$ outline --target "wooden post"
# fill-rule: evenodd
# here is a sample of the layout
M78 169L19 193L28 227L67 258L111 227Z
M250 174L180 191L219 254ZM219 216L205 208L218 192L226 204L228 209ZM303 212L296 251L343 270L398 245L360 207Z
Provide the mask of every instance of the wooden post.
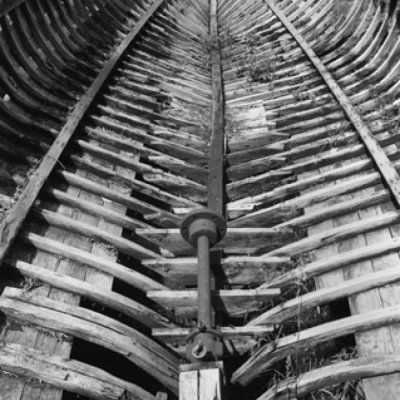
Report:
M218 362L216 363L211 363L202 365L192 364L181 365L179 380L179 400L222 400L222 395L223 377L222 373L223 369L223 362Z

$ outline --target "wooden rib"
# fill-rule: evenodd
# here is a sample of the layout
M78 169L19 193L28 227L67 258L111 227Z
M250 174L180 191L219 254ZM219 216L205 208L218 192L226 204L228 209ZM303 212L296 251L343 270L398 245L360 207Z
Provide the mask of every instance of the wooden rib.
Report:
M174 325L166 318L157 313L151 309L129 298L112 291L108 291L67 275L54 272L36 265L32 265L21 261L18 261L12 264L23 276L39 281L56 288L62 290L90 299L117 311L137 321L150 328L166 326L170 327Z
M43 192L45 197L58 202L62 205L77 209L85 213L96 216L116 225L123 227L131 231L133 231L138 228L149 229L151 226L139 220L129 217L125 215L121 215L117 212L109 209L104 206L97 205L92 202L84 200L69 194L67 192L52 188L45 188Z
M201 199L205 198L206 192L206 187L203 185L177 175L165 172L163 170L154 168L144 163L135 161L131 157L123 156L113 151L107 150L97 145L80 140L75 143L77 143L81 149L87 153L111 162L116 165L120 165L142 174L147 182L156 183L159 187L163 187L176 193L187 197L191 199Z
M120 400L127 394L131 400L155 400L154 396L136 385L122 380L107 373L100 369L78 361L70 360L60 357L43 353L25 346L1 344L0 349L0 367L2 371L45 383L60 389L98 400Z
M400 322L400 306L394 306L345 318L332 322L320 325L277 340L261 349L255 354L238 369L233 374L232 382L246 385L250 383L254 378L277 362L293 352L299 353L305 351L310 347L336 338L385 326L396 324Z
M51 253L55 255L75 261L84 265L87 265L121 280L134 288L145 291L152 290L165 290L166 287L143 274L139 273L134 270L116 262L112 262L111 260L105 260L104 258L78 248L67 245L30 232L23 232L20 237L24 242L32 245L39 250Z
M396 211L392 211L375 217L375 216L341 226L324 232L319 234L313 235L272 251L265 254L266 257L277 256L293 256L311 251L335 242L353 237L359 234L366 233L377 229L386 227L399 222L400 218L400 213Z
M57 162L59 158L89 107L106 80L125 51L138 34L149 19L158 8L162 4L163 0L155 0L152 5L137 23L134 28L127 36L117 48L105 66L82 98L75 107L68 120L58 135L57 138L43 159L21 194L17 202L7 215L0 225L0 229L2 233L0 243L0 266L9 249L14 241L28 213L36 199L41 189Z
M170 206L172 205L180 207L184 206L189 207L199 207L199 204L187 198L176 195L165 190L160 189L156 186L139 180L134 177L134 175L122 174L117 172L112 169L104 167L98 162L94 162L86 157L82 157L77 155L71 155L70 159L76 167L92 173L98 176L125 183L134 190L154 200L161 201ZM202 200L203 196L200 194L198 200Z
M360 159L348 165L342 166L316 176L311 177L296 181L292 183L285 183L275 188L277 184L271 179L267 180L266 188L274 189L267 192L257 194L262 189L253 189L252 191L256 192L255 196L245 198L230 204L239 204L248 202L261 204L271 202L277 199L283 199L297 193L301 190L305 190L312 187L317 184L326 183L339 179L344 178L351 175L352 171L354 173L371 169L373 164L371 160L365 159ZM249 182L257 182L264 179L264 177L272 178L275 174L267 173L256 177L244 180L245 189ZM396 149L390 149L388 153L390 157L396 159L398 155ZM395 168L398 168L398 161L394 161ZM234 191L232 195L236 195ZM247 187L247 193L249 190Z
M272 285L275 287L281 287L292 284L298 281L305 281L305 280L337 269L346 267L354 263L361 262L370 258L378 257L380 256L400 249L400 238L395 238L383 241L379 243L359 248L333 256L328 259L319 260L305 265L304 267L297 268L287 273L272 281L261 286L262 287L271 287L268 285Z
M282 381L257 398L257 400L285 400L297 397L302 397L314 391L342 383L357 380L362 378L366 378L393 374L400 371L400 356L396 354L369 356L347 361L340 362L311 371L300 375L296 378L290 378Z
M63 229L78 233L82 235L102 241L113 245L120 251L130 256L140 260L150 258L161 259L165 257L132 241L97 228L85 223L80 222L71 218L62 216L56 213L42 209L38 209L34 211L35 217L40 220L46 222L51 225L59 227Z
M264 209L260 209L231 222L227 225L234 227L249 226L262 226L264 221L269 221L273 225L281 223L283 219L280 215L295 215L296 211L316 203L330 199L336 196L352 193L356 191L377 185L382 181L378 172L372 172L372 173L338 183L334 186L324 187L288 200L282 202Z
M172 227L179 225L180 220L178 217L166 210L156 207L149 203L136 199L131 196L122 194L108 188L108 187L95 182L67 171L57 171L57 175L65 179L69 184L78 188L98 195L104 198L121 204L136 212L143 214L145 218L150 220L154 219L162 226Z
M332 76L328 70L309 45L289 20L272 0L264 0L301 47L321 76L324 81L331 91L352 123L376 164L379 169L398 205L400 205L400 177L385 153L374 137L372 133L348 98Z
M275 324L279 324L295 316L301 309L301 312L306 311L311 308L330 303L336 300L347 297L376 288L400 282L400 268L391 268L385 270L368 274L359 278L355 278L348 280L337 286L323 288L295 298L282 303L252 320L248 325L261 325L265 323Z
M32 324L49 330L71 335L107 348L122 355L164 384L173 392L177 392L177 374L178 360L164 349L138 332L114 320L89 310L69 305L38 296L16 289L7 288L0 299L0 309L11 318L23 323Z

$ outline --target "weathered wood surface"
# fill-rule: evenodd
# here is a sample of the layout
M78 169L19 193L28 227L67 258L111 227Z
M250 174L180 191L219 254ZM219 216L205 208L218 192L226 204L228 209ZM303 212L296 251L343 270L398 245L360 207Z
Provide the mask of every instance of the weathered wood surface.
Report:
M396 286L387 286L398 282L398 214L391 205L391 177L399 167L398 134L387 116L399 105L397 76L400 44L395 24L384 9L375 8L374 2L354 1L350 11L337 19L335 1L279 2L286 25L298 31L288 31L264 1L220 0L219 5L220 55L226 99L227 171L229 203L226 208L231 230L244 230L228 247L216 272L221 284L234 291L261 284L261 289L301 285L309 278L315 278L317 291L283 302L234 332L266 329L257 325L272 321L284 324L300 307L302 311L348 296L353 313L361 313L350 333L354 333L361 353L396 351L398 333L397 316L374 320L381 306L399 304ZM183 208L199 208L206 198L205 181L208 155L212 97L208 55L216 50L216 43L208 43L208 0L166 6L118 68L118 74L94 110L51 179L18 243L23 246L23 257L14 250L6 261L28 276L53 285L32 289L34 293L77 304L81 294L144 322L146 309L110 290L114 276L138 290L140 298L147 291L194 288L196 273L195 258L172 257L171 249L182 249L176 232L159 228L177 228ZM140 16L141 6L128 8L124 1L96 3L63 2L56 17L48 3L37 2L39 12L30 4L6 18L0 37L0 50L6 64L0 74L8 90L16 78L19 84L0 103L1 110L17 125L0 120L1 130L8 136L0 151L8 151L11 132L26 140L19 124L30 124L34 129L30 142L36 153L21 140L21 153L11 148L11 154L29 158L28 164L33 167L61 127L62 113L90 83L83 70L95 75L101 65L103 48L97 37L100 30L114 24L121 36L130 31L131 20L119 23L116 15ZM300 344L292 337L284 337L256 353L266 357L267 363L290 354L296 349L348 333L345 327L324 325L302 333ZM6 339L68 356L70 343L53 340L50 335L25 324L16 332L6 327ZM57 25L59 37L50 34L47 41L40 39L49 67L31 45L39 39L13 33L12 26L24 26L28 15L48 33L65 17L78 16L80 23L66 36L65 24ZM367 395L373 400L381 395L396 398L396 375L363 380ZM79 62L79 68L69 65L72 50L82 43L85 21L93 12L102 29L91 22L93 46ZM14 400L37 398L36 388L13 382ZM325 83L302 49L306 48L320 56ZM40 109L45 118L33 118L28 111L38 106L34 99L49 99ZM186 307L176 307L178 315L193 316L193 291ZM59 399L61 391L45 387L41 398ZM285 238L271 244L273 237L265 234L270 230L289 232ZM20 67L20 48L28 50L34 60ZM254 338L246 339L246 343L235 342L245 353L255 344ZM128 267L114 257L117 250L130 256ZM384 181L378 167L382 163L393 163ZM358 139L361 133L370 149L383 151L368 153ZM169 340L174 351L183 354L183 345ZM178 343L187 328L174 328ZM65 80L64 69L75 72L76 78ZM0 202L10 206L13 201L8 192ZM130 240L119 237L123 227L131 233ZM33 315L19 307L20 314L33 322ZM35 321L49 327L54 318ZM138 236L141 228L157 237ZM343 106L343 110L328 89L328 83ZM24 251L37 250L33 260ZM54 68L60 84L52 83ZM250 311L259 308L254 297ZM37 17L44 7L49 15ZM369 333L370 323L380 326ZM157 355L168 356L157 346ZM1 381L10 386L10 380L1 376ZM159 318L151 311L150 320ZM182 254L193 254L188 247ZM257 363L254 372L263 370Z
M76 247L29 232L21 234L21 240L26 243L32 245L39 250L66 258L71 260L88 266L117 278L133 287L144 291L151 290L164 290L166 287L152 279L125 266L116 262L111 258L105 258L104 255L96 254L85 249L81 249ZM10 260L9 264L14 265L16 260Z
M234 339L240 337L252 337L254 338L261 337L272 331L273 331L273 326L267 326L255 326L233 327L222 327L218 330L222 336L226 339ZM156 328L152 330L152 335L158 338L163 341L167 342L182 341L186 339L190 334L192 330L189 328L161 329Z
M59 159L61 155L96 96L126 50L139 33L148 20L161 4L164 0L155 0L153 4L137 23L130 33L123 40L117 47L108 61L84 95L79 101L74 108L63 128L58 134L56 139L36 170L21 194L16 203L1 224L0 229L2 233L0 241L0 265L14 241L39 193Z
M172 355L142 334L127 326L101 314L78 307L69 305L43 297L30 294L18 289L7 288L0 300L0 308L6 315L19 322L31 324L53 331L78 337L105 347L124 356L133 363L139 366L162 382L173 391L177 391L177 372L178 360Z
M199 98L210 89L206 72L201 80L203 60L195 60L202 68L194 66L183 70L183 61L191 62L196 58L189 54L185 56L180 48L183 31L189 44L206 32L198 21L207 22L202 13L205 5L195 1L193 8L168 7L157 21L149 26L157 44L148 51L146 41L138 43L121 65L129 78L129 82L122 82L123 72L117 69L117 78L112 80L113 94L98 98L100 104L89 115L55 173L47 182L46 191L42 191L33 218L25 225L18 244L38 255L31 259L13 251L7 260L8 264L18 267L34 285L45 283L50 285L32 289L32 293L50 295L61 302L79 304L80 295L108 306L146 324L155 316L174 328L169 320L149 309L112 291L113 276L141 291L167 289L161 284L147 276L148 269L140 265L139 259L164 260L152 244L135 236L133 231L138 227L177 227L180 219L171 212L171 206L199 208L200 204L181 196L187 194L203 200L205 192L203 184L206 142L199 128L201 124L192 118L191 105L182 102L194 99L186 87L202 92ZM95 15L96 21L88 24L95 30L107 29L108 24L117 27L119 38L130 32L134 22L146 11L145 2L128 4L117 0L99 5L75 3L77 7L69 8L72 3L61 3L61 16ZM36 335L47 337L40 343L41 349L52 352L55 346L62 347L62 356L68 358L71 345L70 338L66 341L56 341L53 334L42 331L56 327L57 322L48 320L39 327L32 317L23 318L21 337L28 342L35 342ZM174 53L168 63L160 54L164 52L159 45L165 37L179 43L179 47L170 45ZM172 391L176 391L177 376L166 367L160 382ZM164 361L177 365L176 359L150 339L146 344L147 349L154 348ZM143 71L159 76L160 82L151 82L151 86L135 82ZM126 260L116 260L118 248L127 250L135 267L123 265ZM75 331L67 329L68 333L86 340L90 335L76 320ZM41 395L55 400L61 397L61 391L45 386ZM146 355L152 367L143 365L143 369L154 375L158 364L151 352ZM49 57L53 62L66 48L59 42L54 51L49 51ZM31 394L36 396L36 390L25 385L21 399L27 400ZM141 364L139 353L133 348L123 354L131 353L131 361ZM83 31L84 18L76 29L70 30L75 40ZM7 340L18 339L19 333L6 328ZM191 83L187 76L192 67L194 77L200 75L199 83ZM122 228L132 231L131 241L121 237ZM167 75L171 76L168 93L164 90L162 82ZM175 68L170 68L177 60L182 68L182 76L177 76ZM167 20L174 29L159 33ZM124 216L127 207L134 212L136 217ZM46 19L54 25L53 10L49 7L50 16ZM168 150L161 160L157 147ZM155 118L154 124L145 122L143 116ZM187 166L189 171L180 176L179 169ZM164 101L168 98L172 106L164 108ZM125 337L134 338L133 332L128 330ZM175 21L180 21L181 28L175 29ZM91 39L96 44L96 36L90 32ZM206 94L202 107L208 107ZM114 11L125 22L119 23ZM93 130L88 129L94 121L97 125ZM192 28L197 34L186 35ZM32 336L24 338L27 329ZM19 398L17 386L13 395ZM55 43L50 36L49 47ZM30 12L36 17L36 11L30 8ZM107 22L102 11L110 17ZM139 177L132 171L137 171L143 175ZM184 146L194 143L193 149ZM114 97L118 90L121 98ZM97 111L105 112L100 118ZM40 128L45 122L37 121ZM160 169L152 166L159 162ZM191 156L196 160L191 166ZM141 142L138 146L131 139Z
M396 267L387 269L348 280L331 287L320 288L312 292L287 301L269 310L251 321L248 325L261 325L264 323L279 324L297 315L299 309L304 312L315 307L331 303L337 300L348 297L374 289L397 283L400 281L400 270Z
M179 385L180 389L179 400L210 400L208 399L218 400L222 400L222 381L221 370L218 368L212 368L208 369L204 369L181 372L179 378Z
M352 123L377 166L398 205L400 205L400 177L393 165L390 161L385 152L375 139L367 124L365 122L344 92L338 84L327 68L301 34L294 26L273 0L264 0L297 42L319 73Z
M18 261L15 266L16 268L23 276L48 285L61 290L95 301L100 304L104 305L121 313L151 328L157 326L170 326L168 319L163 317L151 309L127 297L114 292L105 288L100 288L94 284L90 284L74 278L55 272L49 271L48 269Z
M229 228L225 237L220 243L215 246L215 249L223 249L228 254L240 254L255 253L261 249L273 249L281 246L285 243L290 241L293 236L293 230L285 228L283 229L265 228ZM178 229L159 230L155 229L136 229L136 234L145 238L157 245L168 250L176 255L186 255L195 253L195 249L183 239Z
M4 372L21 376L27 379L33 379L53 386L60 389L72 392L98 400L118 400L126 396L133 400L155 400L155 397L138 386L119 379L107 373L102 370L83 363L48 354L26 347L18 345L2 345L0 348L0 368ZM7 390L7 386L0 388L0 395L2 399L12 398L12 392L3 392L3 390Z
M266 114L281 130L292 134L290 140L284 140L273 148L249 149L242 153L232 155L235 170L242 182L235 182L231 185L233 201L230 206L250 203L255 205L254 209L229 223L231 227L259 226L290 227L300 231L298 237L288 245L266 253L266 257L277 256L294 257L294 268L260 287L294 286L316 276L317 291L283 303L250 323L264 322L268 319L283 322L295 314L294 309L305 310L341 297L360 297L373 296L374 291L367 291L368 295L356 295L376 286L383 297L380 302L388 304L387 291L397 298L395 286L391 288L391 270L395 274L392 279L397 282L395 267L398 221L390 203L390 193L396 190L396 182L391 181L392 174L397 176L398 158L396 149L385 138L378 126L389 128L377 111L379 94L383 96L386 89L374 72L381 62L370 44L374 43L376 53L382 56L378 46L395 46L394 19L390 24L386 14L383 25L379 22L383 13L370 3L364 8L363 2L354 2L351 10L334 29L322 15L332 9L334 2L310 3L279 3L282 12L277 16L286 19L283 25L272 11L267 29L275 45L274 50L266 49L265 55L276 56L277 66L263 92L252 92L233 83L229 105L240 104L240 109L251 104L257 108L257 101L262 101ZM385 341L386 334L398 335L396 323L388 325L383 321L384 328L368 333L358 326L356 336L359 350L364 355L378 348L383 352L393 352L396 346L391 339ZM292 40L304 39L303 47L315 48L334 79L335 88L342 91L339 103L346 105L344 114L327 94L326 83L316 78L314 66L305 59L301 48ZM396 377L384 378L364 381L364 387L373 381L378 386L373 390L366 390L368 398L375 399L381 397L398 398ZM373 153L372 157L357 143L349 142L348 123L338 125L339 133L332 128L345 114L350 115L355 126ZM242 367L233 378L245 383L247 374L254 374L255 365L250 362ZM359 322L369 316L372 309L377 314L388 311L368 303L370 308L364 307ZM387 180L382 180L381 170L370 163L373 158L379 167L382 160L386 164ZM271 348L271 363L260 358L259 370L272 366L275 343ZM388 62L381 72L390 75L394 86L394 63L391 68ZM317 143L323 133L335 137L334 142ZM376 92L363 90L373 83L367 75L376 79ZM366 73L362 77L352 72L355 64ZM373 333L382 331L379 342L372 338ZM286 355L299 349L293 337L293 346ZM249 166L235 168L240 161L249 162ZM347 268L343 272L349 282L343 282L341 267ZM282 44L284 35L288 40L288 48ZM302 92L300 96L293 92L296 87ZM256 170L254 178L250 173L253 166ZM247 190L253 190L254 196L246 194ZM367 268L370 257L373 268ZM228 67L233 74L236 66ZM326 287L317 285L325 280ZM369 117L368 112L374 113L374 118ZM302 230L307 228L308 238ZM325 275L332 270L331 278ZM378 275L375 283L373 273ZM290 23L293 29L286 30ZM265 1L267 5L276 3Z
M400 320L399 306L393 306L341 319L301 331L292 335L288 335L269 344L259 350L233 374L232 381L238 383L245 384L277 362L283 359L293 351L297 353L304 352L309 348L323 342L351 334L359 333L384 326L398 324Z
M278 400L295 399L295 396L304 396L316 390L342 383L355 380L362 378L390 375L400 372L400 360L397 354L389 355L371 356L353 360L340 362L302 374L298 378L290 379L281 382L262 395L256 400Z
M250 289L246 290L232 289L230 290L220 290L211 292L211 299L213 307L221 312L224 312L231 316L237 317L241 315L245 315L262 307L263 303L280 296L280 289ZM184 316L193 315L197 310L197 290L171 291L151 291L147 293L147 297L168 308L174 308L177 313Z
M272 257L268 258L264 257L232 256L221 259L222 277L219 279L226 280L228 284L235 286L248 285L259 283L269 282L276 269L283 268L290 263L290 257ZM157 260L145 260L142 264L164 277L171 285L192 286L196 284L197 280L197 258L188 258L180 257L180 258Z

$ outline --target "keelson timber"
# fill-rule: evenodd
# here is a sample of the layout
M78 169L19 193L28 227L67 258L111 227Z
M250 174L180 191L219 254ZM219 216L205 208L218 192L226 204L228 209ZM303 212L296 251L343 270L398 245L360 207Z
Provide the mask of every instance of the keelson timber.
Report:
M303 400L398 400L400 396L400 63L399 0L0 0L0 400Z

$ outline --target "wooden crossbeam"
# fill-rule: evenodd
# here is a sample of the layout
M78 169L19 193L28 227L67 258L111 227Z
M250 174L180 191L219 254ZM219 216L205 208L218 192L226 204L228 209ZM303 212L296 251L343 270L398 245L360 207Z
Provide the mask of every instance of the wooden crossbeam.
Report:
M286 257L269 257L271 258L255 257L240 256L236 257L226 257L221 260L221 267L224 277L229 285L236 285L240 286L255 283L265 283L271 274L271 270L282 268L286 266L290 263L290 258ZM181 258L158 260L145 260L141 263L162 276L169 282L177 285L186 286L193 286L197 281L197 259L193 257L191 258Z
M242 337L261 337L273 331L274 329L272 325L266 326L255 326L233 327L222 327L218 329L220 333L224 339L229 339L229 340ZM165 342L183 341L189 336L193 329L187 328L165 329L160 328L152 330L152 335Z
M248 290L221 290L213 291L211 294L213 308L221 312L225 311L232 316L240 316L259 309L263 303L280 295L280 289L250 289ZM197 290L171 291L151 291L147 293L147 297L168 308L173 308L177 310L181 316L191 316L197 310Z
M223 248L227 254L234 254L253 253L262 248L273 249L280 247L286 243L289 243L293 238L293 231L289 228L280 229L270 228L229 228L226 237L218 244L214 247L217 249ZM145 238L160 247L164 248L177 255L187 255L196 253L194 248L183 239L178 229L136 229L136 234Z

